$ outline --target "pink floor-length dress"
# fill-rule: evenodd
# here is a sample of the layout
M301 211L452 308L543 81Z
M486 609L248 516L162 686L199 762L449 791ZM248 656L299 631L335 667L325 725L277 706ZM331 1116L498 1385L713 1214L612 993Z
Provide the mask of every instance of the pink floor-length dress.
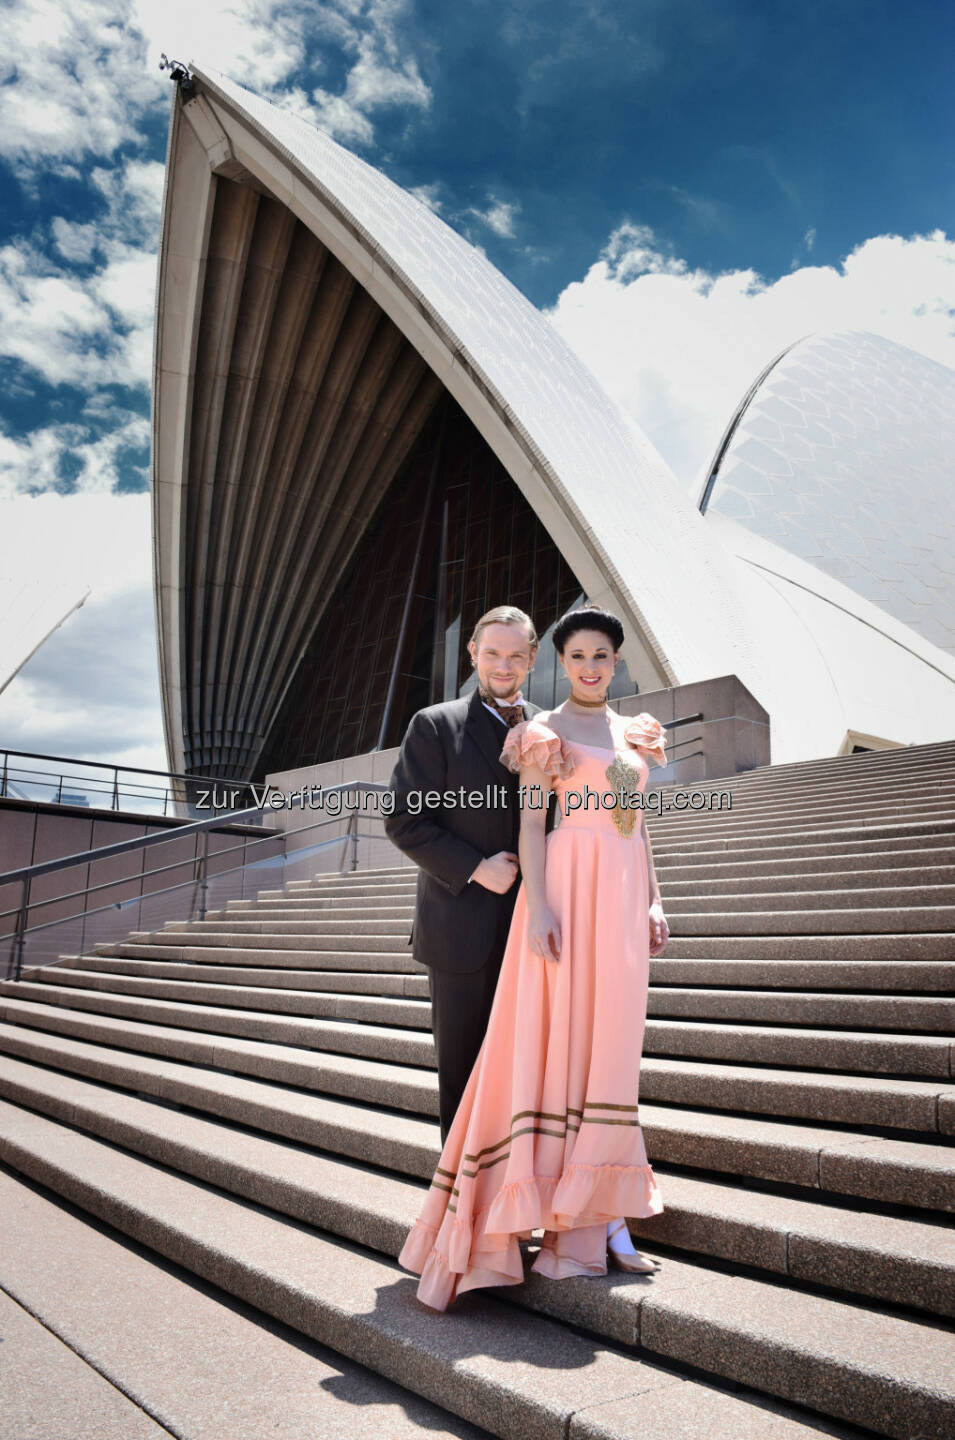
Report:
M548 903L560 923L562 941L559 961L545 960L528 948L526 891L519 892L485 1039L460 1104L421 1212L398 1260L421 1277L417 1296L439 1311L466 1289L518 1283L524 1278L519 1241L537 1228L546 1231L534 1270L553 1277L606 1273L606 1225L616 1217L647 1217L663 1211L662 1195L648 1160L638 1114L638 1082L646 1019L649 972L648 880L640 808L607 807L601 797L645 789L649 767L643 751L664 761L664 733L658 722L646 713L628 722L626 751L566 742L538 718L512 728L500 758L513 770L535 763L554 779L560 822L546 840L545 879Z

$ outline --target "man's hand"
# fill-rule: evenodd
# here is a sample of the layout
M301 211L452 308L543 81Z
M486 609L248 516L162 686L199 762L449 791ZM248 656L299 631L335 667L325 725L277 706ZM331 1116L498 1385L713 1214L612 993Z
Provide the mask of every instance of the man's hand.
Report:
M503 851L481 860L471 877L472 881L497 894L504 894L511 888L518 874L518 856L512 852Z
M545 906L539 911L528 913L528 942L530 950L546 959L557 961L560 957L561 937L559 923L550 908Z
M669 937L669 928L660 901L650 905L649 912L650 946L650 956L655 957L661 954L666 947Z

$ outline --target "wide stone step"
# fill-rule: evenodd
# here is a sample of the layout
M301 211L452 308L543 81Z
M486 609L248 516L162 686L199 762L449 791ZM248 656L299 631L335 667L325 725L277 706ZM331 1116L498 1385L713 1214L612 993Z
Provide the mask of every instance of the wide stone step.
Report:
M873 991L922 994L955 994L955 961L907 961L814 959L794 960L774 959L769 965L758 959L731 960L712 958L682 959L672 958L669 945L666 954L650 961L650 986L687 985L709 987L724 986L757 990L767 988L791 990L858 992Z
M682 1020L647 1019L643 1054L804 1067L815 1070L841 1070L855 1073L930 1076L944 1080L951 1079L953 1043L949 1037L906 1036L886 1033L790 1028L775 1025L693 1022Z
M264 949L243 945L232 948L211 944L179 946L162 943L127 942L96 944L93 950L94 955L175 961L192 964L252 967L281 967L290 971L319 969L417 975L425 973L413 960L409 949L403 954L378 951L287 949Z
M241 1035L296 1045L434 1068L433 1044L429 1035L403 1028L339 1020L292 1016L149 998L28 982L4 982L0 984L0 1005L14 985L17 997L136 1020L202 1030L221 1035Z
M632 1367L646 1367L646 1353L801 1403L901 1438L946 1436L955 1394L955 1336L950 1326L889 1308L847 1302L803 1288L800 1282L727 1273L715 1265L665 1256L662 1271L648 1283L544 1282L515 1288L510 1306L489 1296L472 1296L440 1323L414 1304L414 1282L386 1259L368 1256L370 1235L332 1242L313 1227L334 1233L331 1205L345 1224L362 1208L372 1209L392 1229L394 1249L407 1227L408 1213L395 1214L395 1179L353 1170L342 1195L329 1199L331 1162L289 1146L114 1093L111 1145L40 1115L0 1103L0 1158L243 1299L356 1359L502 1436L567 1435L573 1407L628 1401L642 1388ZM512 1389L503 1408L500 1391L528 1380L516 1356L536 1358L533 1408ZM170 1171L169 1161L183 1167L187 1158L212 1173L201 1180ZM135 1136L162 1164L116 1148ZM564 1325L551 1325L536 1312L544 1307ZM415 1363L421 1345L430 1345L427 1365ZM546 1385L540 1386L540 1364L547 1363ZM569 1329L585 1323L591 1337Z
M685 885L678 891L667 886L663 891L664 901L669 911L682 914L763 912L773 910L880 909L887 907L910 909L946 907L955 915L955 885L912 884L906 887L895 885L863 887L830 886L825 888L809 887L805 889L761 890L749 893L711 888L697 896Z
M392 1440L484 1440L489 1435L259 1312L238 1306L230 1295L131 1245L121 1232L77 1214L14 1175L0 1171L0 1206L17 1244L4 1247L0 1263L0 1327L4 1340L3 1430L10 1437L45 1437L49 1440L169 1440L170 1435L219 1440L257 1440L272 1434L287 1440L367 1440L384 1433ZM183 1345L184 1317L188 1317L188 1344Z
M733 912L751 910L898 906L901 897L906 907L952 905L955 900L955 884L932 884L916 868L911 871L863 873L858 884L845 884L847 877L835 871L827 876L784 877L782 882L771 876L748 884L743 876L734 881L674 881L660 877L665 904L682 912L707 911ZM317 906L307 901L289 901L207 912L205 922L216 922L223 928L248 929L257 924L265 931L278 921L284 929L297 922L335 922L344 928L368 921L393 921L395 932L409 926L414 914L414 906ZM170 922L165 929L179 929L184 922ZM944 873L955 877L955 867L948 867Z
M786 1025L837 1026L845 1028L917 1031L942 1034L950 1039L955 1033L955 1000L944 998L913 998L900 996L840 995L746 990L727 988L713 990L696 987L651 987L647 1012L654 1017L721 1018L733 1021L752 1021Z
M787 870L838 872L843 863L855 870L889 864L894 867L908 868L922 864L950 864L955 842L955 824L939 831L937 825L908 834L902 826L891 827L885 835L863 828L852 846L843 838L828 840L812 836L770 845L763 841L751 847L727 839L705 840L701 853L668 845L663 853L657 854L658 845L654 839L654 855L668 874L684 869L701 876L710 872L703 866L719 866L717 874L748 873L783 873ZM289 900L346 899L363 893L373 897L383 893L378 884L361 879L333 891L315 881L294 882L285 890L260 890L258 898L280 901ZM402 897L414 900L416 868L408 867L401 889ZM650 836L655 836L655 820L649 819ZM362 877L371 872L359 871L355 875Z
M275 903L299 898L310 899L315 903L335 903L358 904L367 900L377 903L396 901L402 903L409 898L414 899L417 884L418 868L410 863L401 879L385 882L364 879L365 871L354 871L354 877L333 885L310 881L297 882L297 888L269 889L258 890L256 898L266 903Z
M23 969L22 981L84 987L117 993L227 1005L279 1013L327 1016L427 1029L431 1026L427 977L382 977L372 986L373 977L357 975L355 988L345 986L346 976L333 976L341 983L325 991L311 972L309 986L274 986L260 978L253 984L238 972L232 984L219 975L211 985L197 967L179 966L177 976L166 971L154 976L98 968L94 960L81 968L65 963ZM672 986L650 990L647 1013L656 1017L715 1018L737 1021L915 1031L955 1035L955 1000L896 996L848 996ZM415 979L417 992L404 992L396 986L388 995L378 987L388 978L405 985Z
M742 812L758 816L771 814L820 815L908 809L920 814L925 808L955 803L955 779L950 772L944 777L928 779L923 776L897 777L891 785L855 783L820 786L792 783L776 786L764 784L748 788L719 779L700 780L684 785L651 786L649 790L660 794L665 813L681 816L695 814L706 820L713 815Z
M657 873L666 874L667 884L691 884L727 880L734 886L746 886L750 881L772 889L773 882L788 883L789 878L816 877L821 884L837 883L866 885L873 874L872 883L895 883L874 878L880 875L897 876L904 885L912 877L919 884L923 873L929 882L936 874L941 882L947 880L953 852L952 845L938 846L933 844L911 849L879 849L875 847L849 852L838 846L833 854L818 853L812 848L789 858L767 858L759 851L747 859L738 859L731 850L715 858L687 864L661 858Z
M934 960L949 961L955 956L955 940L951 934L924 932L916 935L896 934L826 934L730 935L683 934L671 937L665 953L669 959L712 958L716 959L802 962L806 960L885 961L895 963L911 960L926 962Z
M847 1209L818 1196L797 1198L710 1177L674 1174L653 1157L665 1196L665 1214L635 1225L649 1240L873 1298L949 1316L955 1314L955 1232L922 1219ZM111 1135L116 1114L111 1091L100 1089L94 1080L137 1091L138 1096L158 1098L280 1138L419 1179L430 1180L441 1154L437 1125L314 1095L288 1093L286 1088L165 1061L135 1062L118 1052L100 1052L92 1056L49 1056L41 1065L0 1054L0 1097L105 1136ZM59 1060L67 1073L85 1062L84 1079L49 1068ZM122 1143L138 1151L137 1136L126 1133ZM187 1163L190 1174L205 1175ZM949 1178L955 1190L955 1169Z
M225 1056L212 1040L196 1037L187 1066L162 1057L163 1031L147 1057L120 1047L130 1031L98 1029L104 1044L78 1034L61 1035L0 1022L0 1053L155 1096L282 1135L296 1137L343 1155L395 1168L429 1180L438 1157L439 1141L436 1124L404 1116L385 1104L390 1080L400 1085L402 1070L356 1061L349 1076L338 1073L330 1085L311 1057L298 1052L284 1057L233 1044ZM955 1211L955 1159L949 1147L850 1130L695 1111L641 1101L640 1118L651 1162L714 1171L924 1209ZM335 1101L336 1085L348 1077L353 1087ZM252 1085L258 1064L262 1080L279 1080L279 1086ZM423 1108L420 1094L410 1106L415 1115Z
M950 887L955 891L955 865L913 866L907 868L855 870L841 868L831 862L829 871L802 871L789 874L764 874L756 876L740 873L725 877L676 879L667 873L664 899L671 902L680 897L702 897L758 896L803 893L848 894L864 892L868 896L882 896L887 890L894 894L904 889L907 903L926 903L921 899L913 901L909 891ZM300 902L289 902L288 913L293 913Z
M838 877L844 869L855 872L878 868L907 871L937 866L950 869L955 837L955 825L946 833L873 835L861 831L856 844L847 846L845 840L794 843L745 847L728 840L707 841L702 854L669 846L658 855L656 841L654 852L660 869L676 879L733 876L741 878L799 873L818 873ZM407 881L398 889L384 889L374 884L345 886L335 892L306 881L296 890L260 891L255 901L229 902L236 905L253 905L258 901L268 905L360 902L365 899L414 903L416 870L410 869ZM651 837L656 833L650 820Z
M208 910L205 919L265 920L287 918L349 920L360 918L375 919L395 919L403 921L412 917L414 913L413 897L406 903L373 903L369 902L297 900L273 901L260 904L251 902L232 902L223 910Z
M941 932L948 935L955 955L955 905L910 906L825 909L806 909L687 912L677 903L666 905L667 915L673 935L788 935L901 934L912 936L922 932Z
M393 935L379 935L372 933L355 934L281 933L254 931L239 931L230 926L226 931L208 927L194 931L190 929L133 932L127 944L167 945L174 948L194 948L200 945L210 948L304 951L312 956L331 947L340 952L353 951L380 954L392 953L404 958L410 958L408 943L410 927ZM327 943L334 939L334 948Z
M866 846L886 850L921 848L938 848L950 843L955 835L955 825L947 821L928 821L875 826L839 827L795 831L789 826L774 832L762 832L748 841L745 835L715 835L697 838L688 826L677 836L657 835L656 821L648 816L647 823L655 855L659 848L663 860L683 859L698 862L709 857L722 858L724 852L732 852L732 858L790 858L808 853L832 855Z
M913 905L853 905L851 896L844 906L829 909L823 896L817 907L805 908L804 897L783 896L777 909L758 908L759 897L750 902L733 898L720 909L693 910L693 901L668 901L665 908L673 935L690 934L866 934L941 932L952 935L955 954L955 906L949 904ZM371 948L396 948L409 940L411 913L404 920L376 920L357 916L351 920L230 917L220 920L169 921L163 930L149 936L153 944L160 935L176 943L197 943L208 937L252 938L260 945L274 945L287 939L300 946L324 939L354 944L365 943ZM227 943L214 939L210 943Z
M361 1021L430 1031L430 1004L419 999L272 987L205 983L201 977L185 980L145 977L72 968L64 965L49 965L25 973L21 982L79 988L119 995L153 997L168 1001L184 1000L191 1004L223 1005L275 1014L317 1016Z
M287 889L292 892L304 886L334 886L355 881L362 883L392 883L397 880L406 879L409 873L414 874L414 867L407 863L385 868L369 868L344 874L339 872L328 874L319 874L311 879L295 880L288 882Z
M678 1422L683 1440L808 1440L819 1433L818 1413L758 1397L779 1393L808 1392L820 1367L838 1399L825 1401L827 1413L851 1411L856 1423L879 1409L880 1433L896 1435L904 1412L934 1440L949 1392L931 1384L932 1367L945 1363L949 1333L938 1324L866 1312L864 1343L846 1341L846 1305L808 1295L787 1330L767 1334L757 1325L744 1352L751 1372L747 1389L708 1385L701 1370L737 1382L735 1361L720 1360L704 1316L695 1313L688 1329L679 1321L678 1283L628 1301L623 1340L609 1344L533 1313L540 1286L520 1286L521 1307L484 1294L471 1296L441 1320L417 1305L413 1280L388 1259L314 1229L324 1206L315 1202L308 1220L290 1218L40 1117L1 1107L2 1156L12 1166L71 1199L108 1224L271 1316L469 1420L508 1440L635 1440L651 1429L672 1434ZM795 1344L796 1371L784 1386L782 1357L810 1322L829 1321L807 1358ZM896 1372L890 1385L890 1363L865 1363L876 1333L887 1343ZM704 1270L695 1282L702 1288L730 1286L732 1277ZM582 1311L580 1283L570 1281L560 1302ZM668 1354L697 1345L695 1374ZM826 1432L850 1440L855 1432L828 1421ZM634 1287L620 1284L606 1287L611 1295ZM658 1335L651 1347L646 1338L655 1321ZM752 1287L733 1300L763 1295Z
M306 991L337 991L341 993L429 998L428 979L425 973L409 974L386 972L241 966L231 967L222 964L182 963L163 959L145 960L132 958L97 956L68 956L61 959L70 969L95 971L105 975L117 974L178 980L201 981L216 984L285 988ZM23 967L22 978L44 980L48 967Z
M824 841L842 838L849 842L862 839L866 834L889 835L949 832L955 822L955 806L927 807L913 815L909 807L900 807L877 814L797 817L783 814L777 817L761 819L740 814L733 817L714 814L705 819L695 813L689 823L685 816L674 818L664 815L658 818L652 811L644 810L654 844L668 851L686 846L694 849L721 841L743 845L764 840L768 843L805 842L814 837Z
M955 763L952 756L931 756L920 754L900 763L853 767L846 757L827 757L830 762L803 761L785 765L771 764L708 780L686 782L668 781L663 788L670 790L695 786L725 787L750 796L793 793L797 796L825 792L854 794L859 792L890 796L898 789L916 785L931 790L937 787L945 788L955 782Z
M186 998L163 998L142 994L148 982L142 982L137 995L70 985L62 983L0 981L0 993L84 1009L99 1009L105 1013L272 1039L419 1065L435 1065L426 1004L418 1001L332 996L323 1004L315 994L306 998L311 1009L307 1017L295 1008L296 993L276 990L269 1004L281 1003L288 1011L260 1009L262 990L228 994L228 987L217 987L201 1004ZM874 1074L951 1078L953 1043L950 1038L810 1029L650 1018L645 1027L644 1054L781 1065Z
M659 815L648 806L644 810L654 843L664 847L682 844L685 839L694 845L716 839L737 839L742 843L763 838L783 837L800 841L812 834L831 839L836 835L859 835L871 828L876 833L885 833L889 827L912 826L921 830L945 827L950 828L955 820L955 799L928 805L871 807L857 810L834 811L825 805L812 812L782 810L760 814L739 810L705 813Z
M298 916L288 919L277 916L256 916L246 911L222 919L169 920L163 927L162 935L201 937L205 935L226 933L278 936L298 934L309 936L353 936L357 934L370 937L388 936L407 944L413 912L410 908L406 916L395 919L366 918L360 909L344 919L328 918L323 911L314 919Z
M896 778L889 787L878 783L839 783L818 787L795 783L772 785L765 783L748 788L723 779L701 780L682 786L651 787L651 793L659 788L663 805L670 806L669 813L680 815L692 813L706 818L713 814L744 813L758 815L787 813L801 816L808 814L834 814L907 807L917 814L925 807L955 802L955 777L949 769L944 776L930 779L914 775Z
M690 985L708 988L765 989L856 992L869 991L922 994L955 994L955 961L923 963L911 960L902 965L878 961L774 961L769 967L752 960L672 960L667 956L650 959L650 986ZM63 963L75 968L136 975L150 975L238 984L277 986L302 989L337 990L352 993L389 994L428 998L428 976L421 967L415 966L413 974L389 970L327 969L243 965L229 966L221 962L217 951L211 964L204 958L188 962L169 961L161 946L159 955L152 959L98 954L60 957ZM37 966L32 976L24 966L23 978L41 978L45 967Z
M373 1055L309 1048L288 1037L287 1023L277 1039L191 1030L175 1023L164 1025L159 1017L114 1016L20 998L8 999L0 991L0 1020L37 1030L220 1067L380 1105L433 1116L437 1114L437 1083L430 1055L420 1067L405 1059L394 1065ZM843 1075L646 1056L641 1063L640 1101L755 1115L918 1132L930 1137L955 1135L955 1088L951 1084L870 1076ZM329 1037L342 1044L340 1032Z

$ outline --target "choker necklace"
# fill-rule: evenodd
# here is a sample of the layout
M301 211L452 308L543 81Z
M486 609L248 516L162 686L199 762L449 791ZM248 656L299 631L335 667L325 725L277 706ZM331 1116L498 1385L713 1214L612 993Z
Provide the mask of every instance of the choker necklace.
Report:
M568 698L576 705L586 708L605 708L607 703L607 696L599 700L583 700L572 694Z

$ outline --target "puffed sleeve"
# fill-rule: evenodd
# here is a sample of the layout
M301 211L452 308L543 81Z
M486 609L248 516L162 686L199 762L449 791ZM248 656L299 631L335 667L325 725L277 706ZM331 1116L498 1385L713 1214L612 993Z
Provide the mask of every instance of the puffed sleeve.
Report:
M644 712L630 719L625 728L624 735L628 744L634 748L645 751L664 767L667 763L665 752L666 734L660 722L648 713Z
M509 730L500 757L501 763L516 774L523 766L536 765L550 777L563 779L569 777L575 769L576 758L569 744L546 724L536 719L520 723Z

